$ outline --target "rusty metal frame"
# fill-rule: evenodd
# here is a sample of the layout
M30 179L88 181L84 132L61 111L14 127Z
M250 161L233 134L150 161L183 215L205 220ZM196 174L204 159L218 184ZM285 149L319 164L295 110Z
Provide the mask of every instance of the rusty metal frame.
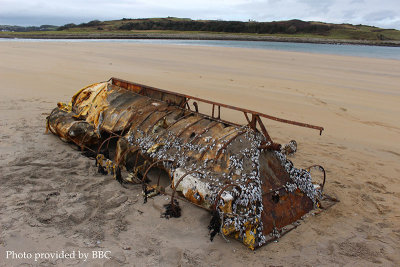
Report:
M326 180L326 172L324 168L320 165L313 165L305 169L309 172L310 172L312 168L317 168L321 171L323 172L323 183L321 185L321 194L323 191Z
M134 146L124 151L118 159L118 160L115 164L117 165L115 166L120 166L121 159L123 159L127 153L131 152L134 153L139 150L141 149L139 148Z
M78 144L76 143L81 149L82 152L84 149L84 147L86 147L84 144L86 137L90 134L89 130L88 132L86 132L82 139L82 141Z
M212 118L220 119L221 112L220 111L221 105L217 104L218 103L213 103L212 106ZM214 116L215 108L216 104L218 107L218 117L216 117Z
M111 136L110 136L104 140L98 148L97 153L98 154L99 154L101 149L108 140L107 147L108 148L110 140L114 138L122 138L119 136L113 135Z
M95 154L96 154L96 151L85 145L81 145L76 141L67 135L66 138L73 142L73 143L82 149L83 147Z
M118 78L112 77L110 79L113 84L129 90L129 85L133 86L136 88L140 88L137 93L142 95L149 96L149 91L155 91L161 93L162 95L167 94L183 98L184 100L183 107L181 104L181 108L186 109L185 107L186 103L190 100L194 100L212 105L212 114L211 118L220 120L220 108L222 107L233 110L240 111L244 113L250 125L255 127L255 121L257 121L260 126L262 132L269 141L271 140L267 131L260 117L275 121L294 125L314 129L319 130L321 135L324 128L322 127L300 122L284 119L262 113L230 105L220 103L188 95L157 88L123 80ZM214 115L215 106L218 106L218 117L215 118ZM251 124L247 116L247 112L253 115L252 119ZM205 116L210 117L210 116L188 109L188 111L201 114ZM231 122L223 121L225 123L236 125Z
M216 136L213 142L203 145L205 150L200 153L200 160L207 156L218 160L230 144L240 136L251 130L261 134L265 136L258 149L276 149L280 145L273 142L262 120L264 118L299 126L319 130L321 135L324 128L308 124L282 119L257 112L186 95L125 81L115 78L111 78L112 84L108 85L122 92L135 94L138 98L142 97L147 98L140 107L139 111L133 111L134 114L127 118L128 124L123 124L118 133L113 132L122 117L118 118L111 130L103 129L100 125L92 131L87 131L84 136L72 139L68 134L65 138L81 147L98 154L105 145L109 148L111 139L118 138L127 141L122 134L132 129L133 124L138 129L145 125L146 133L152 130L162 120L173 113L173 122L169 125L161 125L167 132L171 129L176 135L175 139L182 136L186 132L185 139L189 144L201 140L202 135L212 128L218 126L209 134ZM176 162L169 159L156 160L146 156L146 152L130 143L127 149L120 147L123 151L114 159L115 163L112 167L118 167L123 164L130 167L131 163L125 160L127 154L132 153L136 158L134 165L134 173L145 171L141 180L136 178L136 183L143 186L146 198L148 182L146 180L151 169L156 168L166 171L172 185L171 204L174 208L174 197L178 197L176 193L178 187L185 177L194 173L204 175L204 173L196 170L186 172L180 177L175 185L173 171L168 170L171 164L176 167ZM212 210L218 210L222 194L229 188L234 191L233 200L235 202L245 186L255 181L249 179L244 183L237 183L226 181L213 200L208 207ZM243 126L232 122L221 120L221 107L243 112L248 124ZM197 101L212 105L212 111L211 116L199 112ZM326 173L323 167L319 165L312 165L307 170L315 168L323 172L323 181L320 185L322 194L326 180ZM283 190L286 186L267 192L262 192L269 189L261 189L264 204L265 195L275 194L277 190ZM187 131L202 120L208 120L203 127L196 127L193 131L194 135ZM93 132L98 134L95 141L85 145L87 137ZM163 172L159 171L156 190L160 192L160 177ZM146 105L152 100L161 105L154 104L156 108ZM272 226L276 227L276 217L272 215ZM116 178L119 182L123 181L120 171ZM165 135L152 136L156 141ZM133 103L127 104L130 110L135 107ZM58 131L58 127L55 134L63 137ZM218 114L214 111L217 105ZM160 164L163 162L172 162L167 164ZM189 107L192 102L194 108ZM137 163L140 157L140 164ZM142 157L145 162L142 164ZM195 199L199 200L196 194ZM55 132L48 126L53 133Z

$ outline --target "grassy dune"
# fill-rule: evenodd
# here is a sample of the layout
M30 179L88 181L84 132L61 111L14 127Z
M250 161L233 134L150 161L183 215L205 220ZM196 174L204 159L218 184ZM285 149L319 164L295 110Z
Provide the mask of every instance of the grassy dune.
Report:
M264 40L322 42L336 42L340 41L352 43L357 43L391 45L400 45L400 31L393 29L384 29L376 27L363 25L339 24L335 24L319 22L308 22L297 20L270 22L253 22L196 20L167 17L167 18L135 19L128 19L105 21L93 21L77 25L73 24L67 24L58 28L58 30L40 31L10 32L11 31L0 32L0 37L17 38L115 38L150 38L213 39Z

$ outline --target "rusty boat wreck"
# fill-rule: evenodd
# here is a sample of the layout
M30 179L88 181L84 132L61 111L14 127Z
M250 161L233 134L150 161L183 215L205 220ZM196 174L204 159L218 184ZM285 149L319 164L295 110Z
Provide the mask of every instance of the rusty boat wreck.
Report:
M212 212L212 218L209 227L212 239L215 234L237 238L252 250L265 244L296 227L295 222L321 204L323 187L325 183L325 171L321 166L315 165L306 169L297 169L286 155L296 150L296 142L291 142L290 146L282 146L273 142L262 122L262 118L314 129L323 132L322 127L287 120L248 110L122 80L112 77L109 81L94 84L79 90L68 104L60 102L47 118L47 128L64 141L74 143L94 157L100 173L111 174L121 183L136 183L143 187L145 199L159 193L167 194L166 189L160 185L160 176L149 174L155 170L162 170L169 180L172 190L170 203L164 216L179 216L180 210L177 198L186 200ZM247 124L241 125L221 119L221 108L239 112L245 117ZM316 168L323 172L323 182L319 183L312 182L309 168ZM200 109L208 106L212 108L211 114L202 113Z

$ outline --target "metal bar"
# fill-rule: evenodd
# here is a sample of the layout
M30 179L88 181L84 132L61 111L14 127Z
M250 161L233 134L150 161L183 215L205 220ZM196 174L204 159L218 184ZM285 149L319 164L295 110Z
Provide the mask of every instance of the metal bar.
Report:
M193 106L195 107L195 111L198 112L199 112L199 110L197 102L193 102Z
M121 137L123 136L118 134L103 128L101 130L106 132L110 134L116 136Z
M170 94L182 97L190 98L191 99L210 104L214 105L218 105L229 109L245 112L272 120L280 122L308 128L319 130L321 134L324 129L323 127L313 125L305 123L289 120L280 118L251 110L237 107L230 105L220 103L200 98L174 92L162 89L152 87L136 83L130 82L120 79L112 77L112 82L114 85L114 81L118 81L123 83L130 84L142 87L144 89L149 89Z
M243 112L247 121L249 126L250 126L251 122L246 112Z
M117 138L121 138L117 136L111 136L109 137L103 141L99 147L98 146L97 154L99 154L101 149L103 146L108 140L109 143L110 139Z
M185 98L185 101L180 105L179 106L180 108L184 108L187 103L187 102L190 100Z
M250 124L250 128L254 130L255 131L257 131L256 124L256 115L254 114L252 114L252 118Z
M206 114L205 114L198 112L186 109L179 107L177 108L179 108L186 111L191 113L193 114L197 114L202 115L202 116L211 120L226 124L233 126L242 126L242 125L232 122L221 119L215 118Z
M324 168L320 165L313 165L309 167L306 169L309 173L310 172L312 168L318 168L319 170L323 172L323 182L321 186L321 194L323 191L326 179L326 173Z
M139 150L140 148L132 146L133 147L131 147L123 152L116 162L116 165L119 166L120 166L120 163L121 161L125 156L128 152L133 152L133 153Z
M146 170L143 176L142 180L142 184L144 184L146 180L147 175L151 168L156 165L162 162L166 162L168 161L174 163L174 161L172 160L166 159L162 159L157 161L156 161L151 164ZM172 179L169 175L170 181L172 181Z
M268 142L269 141L272 142L272 140L267 131L260 117L257 114L256 119L258 122L258 123L260 126L262 132L266 138Z
M187 100L186 105L187 109L190 110L192 109L190 107L188 102Z
M79 147L80 145L82 152L83 150L83 146L84 148L83 142L84 144L86 137L90 134L89 130L88 133L87 131L82 139L82 142L81 140Z
M67 138L78 146L82 148L83 147L87 149L95 154L96 154L96 151L92 149L87 146L82 144L81 146L77 141L76 141L72 139L72 138L67 135L66 136ZM60 134L59 136L61 136Z

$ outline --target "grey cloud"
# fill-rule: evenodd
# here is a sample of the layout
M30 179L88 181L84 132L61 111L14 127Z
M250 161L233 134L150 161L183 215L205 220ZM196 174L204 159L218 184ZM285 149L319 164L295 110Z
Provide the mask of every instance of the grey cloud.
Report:
M400 29L400 6L397 0L234 0L230 1L204 0L185 1L181 0L158 1L154 0L121 0L115 1L97 0L0 0L0 24L34 25L49 24L61 25L72 22L77 23L85 22L96 19L102 20L128 18L159 17L173 16L200 19L246 20L251 19L259 21L283 20L292 19L313 20L338 23L367 24L382 27L388 27Z
M2 15L0 18L0 25L8 25L31 26L37 26L46 24L57 25L62 25L73 22L78 23L86 22L92 19L85 17L80 17L82 18L77 17L73 18L68 16L69 17L55 16L29 16L9 15Z
M304 4L306 5L313 10L320 12L327 12L333 4L334 4L335 0L324 0L326 1L318 0L300 0L299 2Z
M385 10L381 11L371 12L363 17L364 24L371 25L381 25L385 28L395 28L400 29L400 14L397 13L391 10Z
M388 19L390 19L397 18L395 17L400 15L391 10L383 10L381 11L374 12L367 14L368 15L364 16L364 19L372 21L378 21Z
M355 19L357 15L356 16L356 11L354 10L349 10L347 12L346 10L343 14L343 17L348 19L351 20Z

